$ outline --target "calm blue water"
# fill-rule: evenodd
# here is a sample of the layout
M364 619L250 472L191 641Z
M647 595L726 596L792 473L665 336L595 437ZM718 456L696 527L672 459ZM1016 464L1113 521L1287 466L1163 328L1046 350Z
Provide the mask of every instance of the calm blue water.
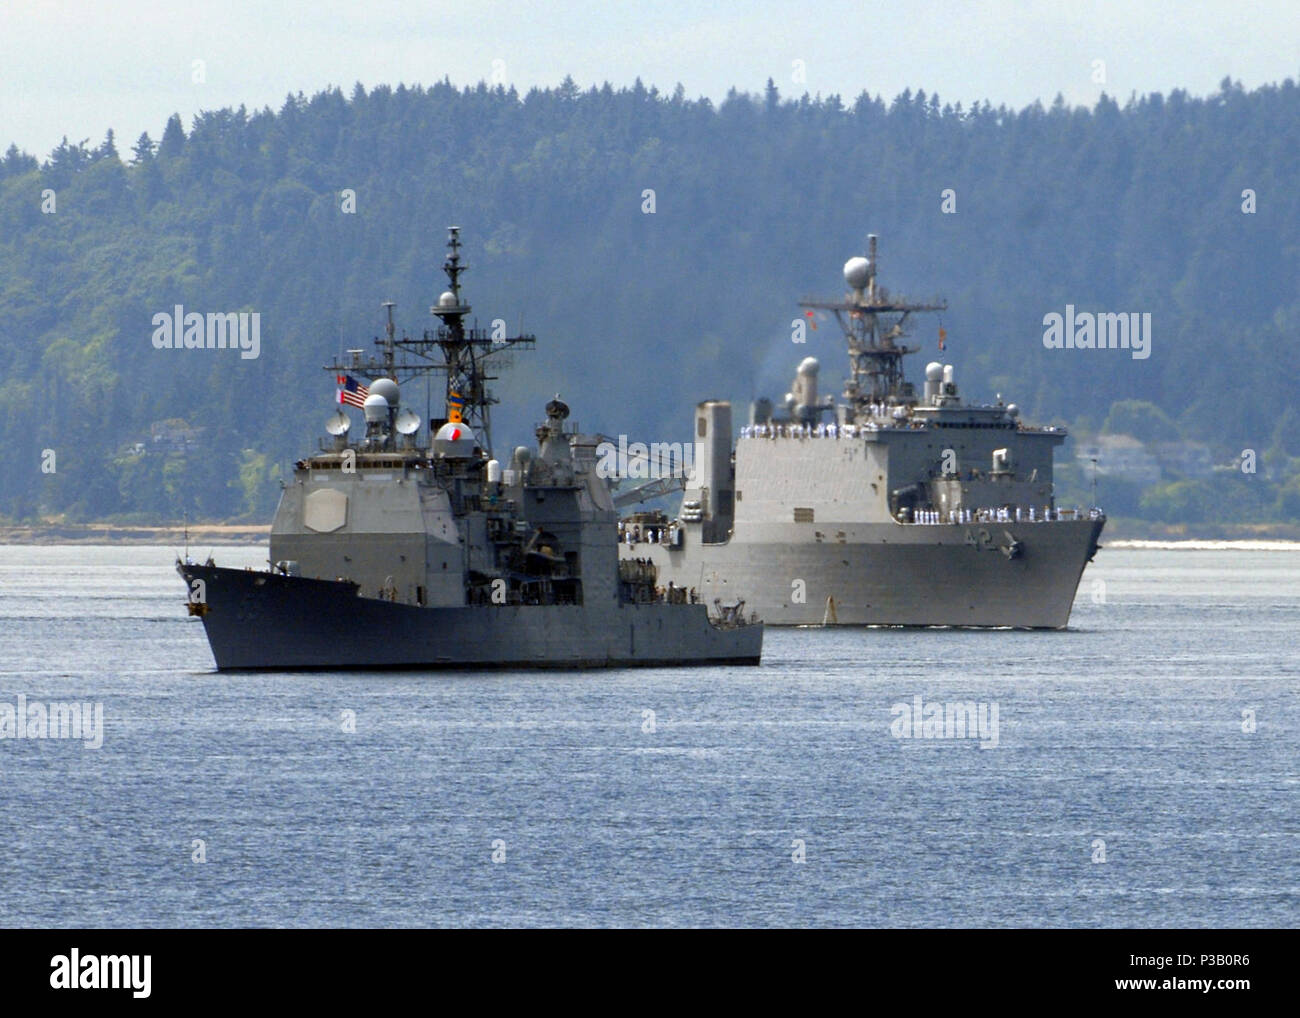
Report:
M1300 552L1104 550L1086 576L1068 633L769 630L762 667L467 676L391 674L216 676L199 621L188 619L169 548L0 546L0 701L102 701L105 743L97 752L72 741L0 740L0 926L442 925L1295 926L1300 898L1300 664ZM891 706L915 697L998 704L999 746L983 751L972 741L894 739ZM219 564L259 564L263 549L217 548ZM1255 710L1257 731L1242 732L1242 710ZM206 863L192 862L195 838L206 843ZM344 711L356 712L356 734L342 731ZM1093 863L1095 840L1105 841L1106 863ZM806 863L792 862L795 839L803 840ZM504 841L504 862L491 861L496 840Z

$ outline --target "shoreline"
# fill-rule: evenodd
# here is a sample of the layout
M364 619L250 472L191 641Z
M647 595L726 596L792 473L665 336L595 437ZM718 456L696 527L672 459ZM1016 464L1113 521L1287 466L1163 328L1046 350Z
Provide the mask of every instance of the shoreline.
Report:
M0 544L19 545L133 544L142 545L185 545L187 534L189 544L222 545L254 545L267 542L271 529L269 524L256 525L204 524L169 526L126 525L101 523L82 524L0 525Z
M1152 539L1124 538L1103 542L1100 550L1160 550L1193 551L1236 550L1243 551L1300 551L1300 540L1256 538L1212 539L1190 537L1179 539Z

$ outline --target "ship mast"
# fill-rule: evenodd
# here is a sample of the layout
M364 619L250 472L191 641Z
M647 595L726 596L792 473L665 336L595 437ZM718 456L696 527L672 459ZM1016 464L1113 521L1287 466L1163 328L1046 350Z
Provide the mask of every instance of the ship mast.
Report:
M496 380L494 357L514 347L532 349L536 337L526 333L509 336L465 324L472 307L462 298L460 276L469 267L461 263L459 228L448 226L447 253L442 267L449 285L429 311L443 323L435 330L424 330L419 338L397 337L393 317L394 302L383 303L387 318L384 338L374 340L379 354L363 358L363 351L353 350L349 361L336 361L324 368L334 373L355 372L373 378L388 377L400 383L436 372L444 374L446 416L429 421L431 432L447 420L462 421L475 431L479 446L491 456L490 406L498 401L489 390L488 383Z
M921 349L898 344L898 340L906 335L905 325L913 312L946 311L947 301L913 303L901 298L892 298L885 289L877 285L877 236L871 233L868 239L868 256L851 258L845 265L844 274L851 291L841 300L806 298L798 303L800 307L833 312L845 336L849 357L850 375L845 384L845 398L858 410L868 404L908 405L916 402L912 387L905 381L902 358Z

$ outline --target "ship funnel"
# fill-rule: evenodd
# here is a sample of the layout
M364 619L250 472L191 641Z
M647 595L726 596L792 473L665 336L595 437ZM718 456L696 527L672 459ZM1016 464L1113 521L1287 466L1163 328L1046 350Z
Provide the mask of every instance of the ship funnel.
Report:
M698 404L695 417L695 463L693 476L689 477L683 498L684 502L698 501L702 507L702 540L706 543L719 543L727 540L734 518L734 485L731 456L732 431L731 406L728 401L710 400Z

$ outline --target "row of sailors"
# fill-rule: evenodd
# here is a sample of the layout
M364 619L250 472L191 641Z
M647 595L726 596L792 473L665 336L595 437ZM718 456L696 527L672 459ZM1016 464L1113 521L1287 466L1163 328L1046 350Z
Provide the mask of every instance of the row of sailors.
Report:
M877 425L871 422L862 425L848 424L841 426L834 423L826 424L770 423L742 426L740 436L744 438L817 438L856 437L857 433L880 430Z
M997 507L993 508L944 510L918 509L913 512L913 522L920 524L983 523L996 522L1046 522L1081 519L1083 515L1079 509L1053 509L1047 505L1040 509L1034 506L1024 507L1018 505L1013 507ZM1091 519L1099 518L1101 510L1093 508L1088 514Z
M625 543L630 545L642 543L673 545L674 541L675 524L654 525L628 524L621 520L618 523L618 538L620 543Z

